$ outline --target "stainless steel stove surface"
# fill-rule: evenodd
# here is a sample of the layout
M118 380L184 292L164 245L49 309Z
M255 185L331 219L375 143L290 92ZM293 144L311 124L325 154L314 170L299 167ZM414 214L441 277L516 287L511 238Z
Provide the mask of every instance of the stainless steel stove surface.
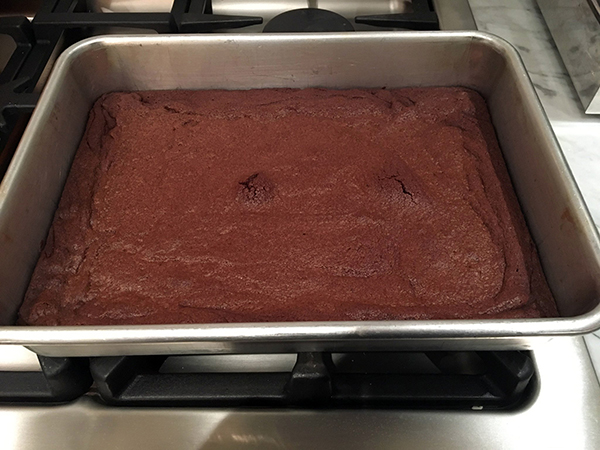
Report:
M600 384L583 338L554 338L531 351L535 367L535 375L527 397L517 406L503 410L495 410L475 404L471 410L388 406L376 408L347 407L326 409L266 407L151 407L107 406L99 401L97 387L73 402L57 406L36 406L0 405L0 449L123 449L343 449L432 449L596 449L600 448ZM337 10L343 16L396 13L411 7L405 2L372 2L378 8L362 11L367 2L304 2L288 0L284 9L314 7ZM260 27L282 11L280 2L213 0L213 13L249 16L260 15L266 19ZM475 29L467 0L433 0L442 29ZM0 371L40 371L36 355L21 347L0 346ZM128 10L167 11L173 0L95 0L88 2L98 11L124 11ZM260 372L292 362L265 355L259 365ZM193 365L193 359L179 360L171 359L171 370L177 372L184 365ZM258 5L262 8L261 14L252 9ZM257 31L250 27L237 31ZM233 369L244 365L238 361ZM234 4L243 9L231 9Z
M463 411L375 409L335 409L331 410L295 409L140 408L103 406L88 396L64 406L30 407L6 406L0 408L0 448L5 449L90 449L227 449L433 449L600 449L600 386L582 338L559 338L535 350L534 355L539 379L533 398L515 410L497 412L482 410Z

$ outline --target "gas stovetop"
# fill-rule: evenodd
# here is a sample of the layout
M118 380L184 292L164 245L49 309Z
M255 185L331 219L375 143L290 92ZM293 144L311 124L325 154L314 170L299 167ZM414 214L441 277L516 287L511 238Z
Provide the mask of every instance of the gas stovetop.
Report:
M193 449L234 448L449 448L600 448L600 386L582 338L559 338L544 344L530 352L456 352L381 354L321 354L152 358L42 359L43 371L35 355L20 347L0 347L0 380L7 403L0 406L1 448L14 449L42 448L46 449L163 448ZM294 31L320 31L324 25L340 31L378 29L475 29L467 0L423 0L412 2L372 2L373 10L364 9L360 2L331 2L285 2L260 2L263 9L257 12L255 1L137 1L134 10L128 1L44 0L33 22L25 18L0 18L0 33L10 34L18 44L0 78L0 105L3 121L0 125L0 165L5 169L54 58L67 44L93 34L138 29L162 33L290 31L287 10L298 9L291 21Z
M114 407L101 404L92 393L64 406L0 406L3 449L140 449L229 449L233 448L388 449L396 448L427 449L435 448L454 449L486 448L527 449L535 448L600 449L600 430L597 425L600 414L600 386L582 338L559 338L541 346L533 352L537 379L527 398L515 407L504 410L489 410L485 408L451 409L399 408L390 404L380 408L252 407ZM11 360L19 359L31 367L31 358L15 348ZM175 360L171 369L193 364ZM272 357L264 360L266 368L274 361Z

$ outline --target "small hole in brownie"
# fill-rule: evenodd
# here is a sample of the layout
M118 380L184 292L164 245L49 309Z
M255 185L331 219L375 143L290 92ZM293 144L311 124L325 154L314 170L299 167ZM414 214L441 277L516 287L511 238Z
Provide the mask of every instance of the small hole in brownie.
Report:
M244 180L239 182L238 196L237 197L239 201L251 206L257 206L265 203L269 201L273 198L274 190L274 185L267 176L260 172L255 172Z

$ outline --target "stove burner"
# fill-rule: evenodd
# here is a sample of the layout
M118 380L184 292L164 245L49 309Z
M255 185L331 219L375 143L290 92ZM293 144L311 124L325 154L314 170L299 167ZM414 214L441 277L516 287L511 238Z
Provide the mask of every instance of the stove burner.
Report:
M344 17L336 13L327 10L315 8L305 8L303 9L297 9L285 12L276 16L268 22L263 31L264 33L285 32L339 32L354 31L352 24Z

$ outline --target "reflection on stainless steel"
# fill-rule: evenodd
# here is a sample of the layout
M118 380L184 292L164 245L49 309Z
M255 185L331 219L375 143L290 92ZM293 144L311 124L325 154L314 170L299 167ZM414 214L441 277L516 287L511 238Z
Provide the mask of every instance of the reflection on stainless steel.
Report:
M170 10L174 0L87 0L88 5L91 10L95 12L166 12Z
M205 373L242 372L250 372L254 373L269 372L291 372L297 360L297 354L288 353L286 354L236 355L218 355L186 356L175 356L167 358L161 367L160 372L165 373L178 373L201 372Z
M0 371L40 371L41 369L36 354L21 346L5 345L0 345Z
M600 13L598 12L599 4L597 0L537 0L538 4L581 101L587 114L600 114Z
M4 324L9 324L18 308L52 218L58 200L92 102L103 93L116 90L297 87L318 86L335 88L428 85L462 85L477 88L487 99L497 133L522 206L539 249L545 272L565 319L532 320L353 322L102 327L0 327L0 343L25 344L46 355L85 355L145 353L264 352L329 349L422 348L524 348L548 336L581 333L596 329L600 323L600 245L597 234L516 51L502 40L483 33L375 33L280 35L227 35L90 38L70 48L59 59L0 188L0 232L4 239L0 262L0 290Z
M25 450L43 448L47 450L98 450L118 448L124 450L176 448L180 450L253 449L396 449L400 448L423 449L441 448L449 450L480 449L570 449L593 450L600 448L600 388L582 338L558 338L537 348L534 354L540 380L538 392L529 403L513 411L496 412L486 411L366 410L318 410L158 408L110 408L99 405L90 398L84 398L70 405L54 407L0 407L0 432L3 450Z

